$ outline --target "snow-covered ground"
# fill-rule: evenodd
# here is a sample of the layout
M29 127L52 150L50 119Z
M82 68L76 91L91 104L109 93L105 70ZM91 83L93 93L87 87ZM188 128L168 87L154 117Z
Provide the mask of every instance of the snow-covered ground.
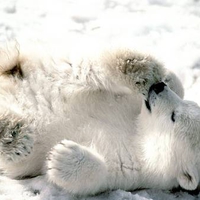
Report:
M171 69L179 76L185 87L185 98L191 100L196 101L200 106L200 94L198 88L200 88L200 0L95 0L0 0L0 42L7 39L20 38L50 42L62 43L62 40L69 40L74 44L74 48L79 48L78 40L89 40L94 43L96 42L106 44L110 46L118 44L119 45L128 46L137 50L153 54L158 59L163 62L166 67ZM107 200L151 200L149 199L160 200L187 199L191 200L200 198L200 195L191 195L184 191L173 193L168 191L150 190L143 190L132 192L127 192L120 190L105 193L95 197L81 198L71 196L58 188L47 183L44 177L38 177L21 181L11 180L5 177L0 177L0 200L4 200L31 199L36 200L40 199L45 200L51 199L60 200Z

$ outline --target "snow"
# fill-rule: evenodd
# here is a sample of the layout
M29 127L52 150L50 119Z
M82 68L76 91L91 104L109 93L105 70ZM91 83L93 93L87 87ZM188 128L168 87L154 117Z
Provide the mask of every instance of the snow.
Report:
M141 51L150 53L163 62L166 67L174 71L180 77L185 89L185 99L196 101L200 106L200 93L197 92L200 85L200 0L194 0L122 0L34 0L0 0L0 43L7 39L18 38L45 41L50 41L56 43L62 43L63 40L75 41L82 40L88 40L95 43L97 42L110 45L125 45ZM31 179L21 180L12 180L2 176L0 179L0 200L16 199L45 200L51 199L52 200L102 200L106 199L111 200L160 200L187 199L191 200L200 198L200 195L191 195L183 191L175 192L156 190L142 190L130 192L120 190L107 192L94 197L75 197L68 194L64 191L48 183L43 176L36 177ZM74 41L74 47L79 49L79 43Z
M3 200L178 200L197 200L199 196L193 196L184 191L173 193L169 191L153 190L154 189L148 190L143 190L132 192L123 191L123 190L110 191L100 194L96 196L86 197L76 197L66 193L62 190L55 186L51 185L47 182L43 176L39 176L31 179L22 180L18 181L19 180L12 180L8 178L4 177L0 177L0 199Z

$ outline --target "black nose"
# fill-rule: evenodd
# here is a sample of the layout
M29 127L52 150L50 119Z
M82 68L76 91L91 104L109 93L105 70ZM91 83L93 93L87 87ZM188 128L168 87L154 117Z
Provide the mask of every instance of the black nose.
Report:
M156 94L158 94L164 90L164 87L167 85L163 82L158 82L160 83L154 84L150 87L150 91L153 91L151 90L155 91Z

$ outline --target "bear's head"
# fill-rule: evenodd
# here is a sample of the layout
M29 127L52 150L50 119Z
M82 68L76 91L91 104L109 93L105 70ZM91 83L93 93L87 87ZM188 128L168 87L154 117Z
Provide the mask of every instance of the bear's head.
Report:
M147 158L152 165L159 165L163 167L160 169L161 173L169 173L169 177L175 178L178 184L185 189L190 190L196 189L199 183L200 165L200 107L194 102L183 100L167 86L164 82L160 82L151 86L149 92L147 100L144 100L143 106L139 118L139 125L145 135L144 151ZM150 150L152 153L148 154ZM161 162L160 164L154 162Z

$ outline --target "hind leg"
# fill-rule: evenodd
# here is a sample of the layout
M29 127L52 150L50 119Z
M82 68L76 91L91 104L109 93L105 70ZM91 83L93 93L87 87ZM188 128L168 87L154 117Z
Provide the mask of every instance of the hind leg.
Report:
M51 152L50 151L49 157L47 163L47 174L49 181L50 181L60 186L70 193L78 195L83 195L94 194L102 191L106 187L107 170L106 166L101 156L94 152L90 149L68 140L63 140L62 142L55 146Z
M23 117L11 111L7 111L5 114L4 112L0 114L0 152L1 158L0 156L1 163L17 163L22 161L22 160L27 158L32 152L34 144L33 128L29 124ZM3 110L2 108L1 111Z

